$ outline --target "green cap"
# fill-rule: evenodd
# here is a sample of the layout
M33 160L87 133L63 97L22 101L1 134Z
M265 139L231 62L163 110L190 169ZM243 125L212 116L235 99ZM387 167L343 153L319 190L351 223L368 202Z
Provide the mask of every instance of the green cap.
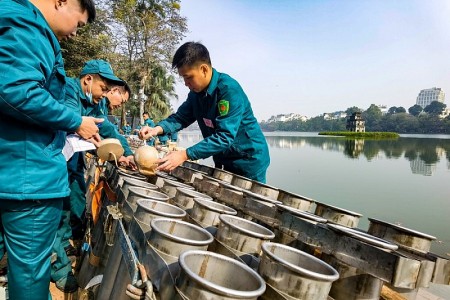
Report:
M91 60L86 62L80 74L81 76L89 74L97 74L106 79L120 85L124 85L124 83L121 79L114 75L111 65L106 61L104 60Z

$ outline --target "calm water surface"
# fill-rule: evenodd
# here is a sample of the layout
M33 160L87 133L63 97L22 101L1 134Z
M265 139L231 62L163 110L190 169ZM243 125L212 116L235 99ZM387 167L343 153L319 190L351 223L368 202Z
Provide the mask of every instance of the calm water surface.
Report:
M449 257L450 254L450 135L402 135L398 140L353 140L340 137L322 137L314 133L277 133L265 133L270 150L271 162L267 175L267 184L309 197L321 202L363 214L359 227L367 231L370 217L397 224L435 236L438 240L432 244L432 252ZM188 147L202 139L200 132L182 132L180 136L179 146ZM212 160L208 159L200 163L212 165Z

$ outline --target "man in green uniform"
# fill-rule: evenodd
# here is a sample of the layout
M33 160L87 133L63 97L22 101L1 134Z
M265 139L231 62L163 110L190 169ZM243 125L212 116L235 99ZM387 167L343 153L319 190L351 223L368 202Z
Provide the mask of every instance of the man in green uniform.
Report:
M172 170L187 159L196 160L213 156L216 167L230 171L261 182L266 182L266 171L270 162L268 146L256 119L253 114L250 102L238 82L226 74L217 72L212 66L208 51L201 43L188 42L181 46L176 52L173 59L172 65L184 79L186 85L190 90L187 100L180 106L177 112L159 123L154 128L144 127L140 132L140 136L145 139L154 136L176 132L197 121L202 132L204 140L182 151L173 151L159 161L159 170Z
M132 129L129 123L126 123L122 128L123 131L125 136L127 136L131 134L131 131Z
M109 63L103 60L91 60L86 62L80 74L80 78L67 78L66 104L77 111L83 116L107 117L108 113L108 109L105 97L109 95L112 90L124 92L124 86L127 84L122 80L114 75L113 71ZM119 134L114 125L105 118L105 120L100 127L99 133L102 138L118 138L125 151L124 156L119 159L119 162L123 162L127 164L133 159L133 154L125 138ZM95 83L100 83L99 85Z
M154 122L150 117L148 112L144 112L143 115L144 122L144 126L155 127L155 123ZM152 146L154 146L155 141L154 139L150 139L148 140L147 141L147 145Z
M123 80L124 85L122 86L115 86L108 92L106 96L99 104L102 107L101 110L107 112L108 115L114 110L119 108L128 101L130 96L131 96L131 90L128 84L124 81Z
M66 162L62 153L66 131L76 132L84 138L97 137L98 128L96 124L102 120L91 118L83 118L64 105L65 83L65 75L59 40L70 38L76 34L77 28L95 19L95 7L93 1L87 0L0 0L0 128L0 218L0 254L8 253L8 281L9 299L51 299L49 292L50 272L50 257L64 197L69 195Z
M104 138L118 138L125 150L124 156L119 159L119 163L129 164L133 164L133 154L125 138L118 133L114 125L107 120L108 110L105 98L109 93L113 89L118 91L117 86L121 88L125 84L122 80L115 76L109 63L103 60L91 60L86 63L81 71L80 78L67 78L67 84L65 100L67 106L82 116L92 116L104 118L104 120L99 129L100 136ZM56 287L62 291L70 293L75 291L79 286L72 272L71 261L67 254L74 254L74 248L69 244L69 239L79 240L83 238L83 233L81 227L86 201L86 187L84 177L84 160L83 153L77 151L67 163L67 167L69 172L70 196L64 203L61 221L58 229L57 236L53 251L57 254L57 259L52 265L52 279L55 283ZM70 218L73 228L73 232L69 220Z
M144 122L144 126L154 127L155 125L155 124L151 118L150 117L148 112L144 112L143 115Z

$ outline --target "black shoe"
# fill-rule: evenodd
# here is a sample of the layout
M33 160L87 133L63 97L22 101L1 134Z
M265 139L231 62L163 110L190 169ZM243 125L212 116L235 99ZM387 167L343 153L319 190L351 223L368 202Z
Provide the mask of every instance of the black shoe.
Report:
M79 256L79 252L76 248L71 245L68 246L64 248L64 249L66 253L66 254L68 257L73 256Z

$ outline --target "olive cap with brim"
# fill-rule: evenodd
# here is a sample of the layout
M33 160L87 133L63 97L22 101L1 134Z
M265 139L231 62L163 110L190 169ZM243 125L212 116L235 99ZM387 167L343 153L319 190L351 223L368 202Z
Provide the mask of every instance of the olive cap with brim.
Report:
M79 76L83 76L89 74L97 74L115 84L122 85L124 85L124 83L121 79L114 75L111 65L106 61L104 60L91 60L86 62Z

